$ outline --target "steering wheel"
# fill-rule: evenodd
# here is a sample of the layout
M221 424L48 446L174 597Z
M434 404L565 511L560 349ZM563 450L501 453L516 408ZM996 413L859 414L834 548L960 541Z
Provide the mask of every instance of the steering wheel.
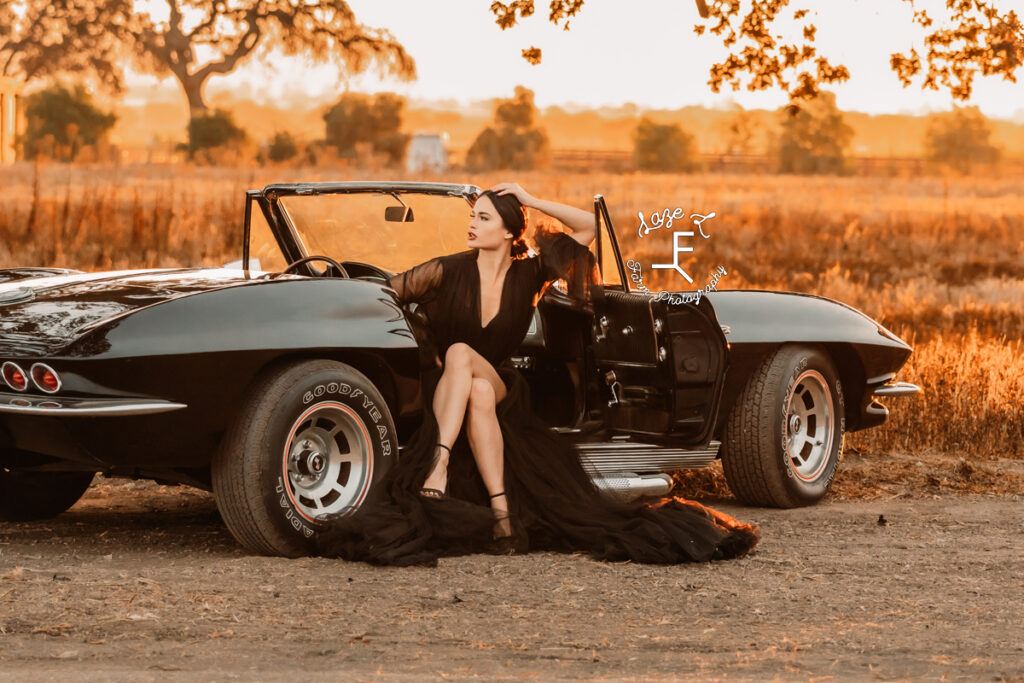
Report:
M349 279L350 277L344 266L333 258L322 255L311 255L299 259L291 263L280 272L283 274L288 273L297 266L316 260L324 261L339 272L342 277Z
M350 277L369 279L387 284L392 274L376 266L364 262L347 260L342 262L346 269L353 273Z

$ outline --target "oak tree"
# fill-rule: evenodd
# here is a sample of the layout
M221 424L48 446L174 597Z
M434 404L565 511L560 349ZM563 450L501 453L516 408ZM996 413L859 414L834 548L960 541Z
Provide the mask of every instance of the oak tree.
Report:
M105 137L116 121L116 115L101 110L95 106L88 91L79 83L70 89L58 83L27 96L25 102L27 126L22 139L24 157L29 158L42 155L65 161L72 161L85 146L95 146Z
M549 152L549 142L546 132L536 124L539 113L534 103L534 92L524 87L516 85L513 98L497 100L492 123L479 133L467 152L466 166L474 170L484 170L501 168L521 170L536 168L547 164Z
M196 159L197 155L205 160L211 158L209 154L199 154L219 148L242 144L248 139L248 135L244 129L237 125L230 111L219 108L193 113L188 125L188 143L184 147L190 159Z
M848 171L847 152L854 135L853 129L844 121L842 112L836 107L834 94L823 90L819 96L800 107L789 106L780 108L777 113L780 120L779 134L772 143L782 173L810 174L833 173L839 174Z
M326 143L335 147L340 155L347 158L356 158L358 154L357 146L361 143L369 145L372 150L385 156L390 164L396 164L404 158L410 137L400 131L405 103L404 98L393 93L379 93L371 96L361 93L344 93L333 106L324 113Z
M414 60L386 30L361 25L345 0L158 0L168 8L168 18L157 20L148 12L136 12L131 18L136 53L141 66L158 75L172 74L181 84L193 115L207 109L202 88L211 76L230 73L243 61L259 51L279 50L287 55L301 55L316 62L333 63L352 72L361 72L374 63L382 70L407 80L415 76Z
M977 107L954 107L953 111L931 114L929 118L924 140L925 156L930 162L948 166L960 173L970 173L976 164L991 164L999 160L1000 150L990 139L992 131L991 125Z
M123 41L127 36L127 23L132 4L131 0L4 0L0 5L0 76L28 82L62 73L88 74L97 77L104 86L115 92L121 90L122 75L119 62L123 54Z
M695 0L700 19L693 29L698 36L708 32L718 37L731 53L710 69L709 85L716 94L724 84L737 91L745 81L747 90L784 89L793 101L816 97L822 84L842 82L850 77L849 69L819 54L815 42L817 28L808 18L811 2L803 0L797 9L788 10L790 0ZM939 21L914 5L914 0L891 0L908 4L913 9L912 22L929 31L924 38L921 55L913 44L907 51L890 55L890 65L905 88L913 83L915 78L923 74L922 87L936 90L946 87L956 100L968 100L975 75L996 75L1013 83L1024 60L1024 18L1013 10L1002 10L997 0L944 0L945 9ZM490 8L502 30L533 14L534 0L491 1ZM550 0L548 20L568 31L572 20L583 8L584 0ZM791 20L802 22L800 38L788 42L779 35L781 25ZM535 65L541 61L541 49L532 47L523 50L523 57Z
M287 131L278 131L273 137L267 145L266 157L270 162L280 163L290 160L298 155L299 151L298 145L294 137Z
M694 170L697 151L695 137L683 130L679 124L659 124L644 116L638 123L633 133L633 165L640 170L672 172L680 172Z

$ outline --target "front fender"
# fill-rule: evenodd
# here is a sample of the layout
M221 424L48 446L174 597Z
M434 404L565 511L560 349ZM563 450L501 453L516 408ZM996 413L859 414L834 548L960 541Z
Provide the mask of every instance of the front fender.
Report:
M910 356L912 348L896 335L857 309L824 297L788 292L752 290L725 290L706 294L725 330L730 347L730 368L719 426L721 426L746 381L765 356L781 344L792 343L821 344L832 356L848 394L847 407L848 429L852 431L880 424L885 418L872 398L873 390L893 378Z
M897 336L859 310L827 298L799 293L753 290L726 290L705 294L713 306L722 325L728 328L727 339L731 345L769 344L773 346L783 343L798 342L829 344L847 344L853 347L862 361L867 379L898 370L910 355L912 348Z

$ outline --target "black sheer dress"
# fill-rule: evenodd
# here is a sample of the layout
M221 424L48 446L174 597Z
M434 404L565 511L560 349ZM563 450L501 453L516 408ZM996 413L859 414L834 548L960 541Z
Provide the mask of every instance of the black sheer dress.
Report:
M508 361L528 332L532 312L545 288L554 280L566 279L571 295L585 301L602 295L592 252L563 232L537 232L539 255L513 260L505 276L498 313L486 324L481 320L480 283L476 249L440 256L393 277L391 283L402 302L416 301L428 317L432 338L421 340L425 354L423 381L424 421L402 449L399 461L383 483L384 494L334 524L318 539L320 554L389 565L436 564L438 556L484 552L492 542L494 517L466 435L466 417L449 459L447 497L439 499L421 497L418 492L430 471L439 429L432 408L434 389L443 369L436 365L451 344L464 341L491 362L506 385L507 395L495 406L504 444L505 487L517 550L585 551L597 559L654 563L673 563L731 558L744 554L758 542L758 530L693 502L670 498L654 504L614 502L601 495L583 469L571 444L532 414L528 382Z

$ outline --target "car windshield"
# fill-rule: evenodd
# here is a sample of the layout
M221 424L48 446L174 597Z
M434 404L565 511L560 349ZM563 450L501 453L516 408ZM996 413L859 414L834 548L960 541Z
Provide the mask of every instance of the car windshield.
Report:
M393 194L378 192L286 196L279 199L281 209L307 254L325 255L343 261L362 261L393 272L401 272L434 257L467 249L467 231L470 220L471 205L462 197L413 193L396 193L401 202Z

